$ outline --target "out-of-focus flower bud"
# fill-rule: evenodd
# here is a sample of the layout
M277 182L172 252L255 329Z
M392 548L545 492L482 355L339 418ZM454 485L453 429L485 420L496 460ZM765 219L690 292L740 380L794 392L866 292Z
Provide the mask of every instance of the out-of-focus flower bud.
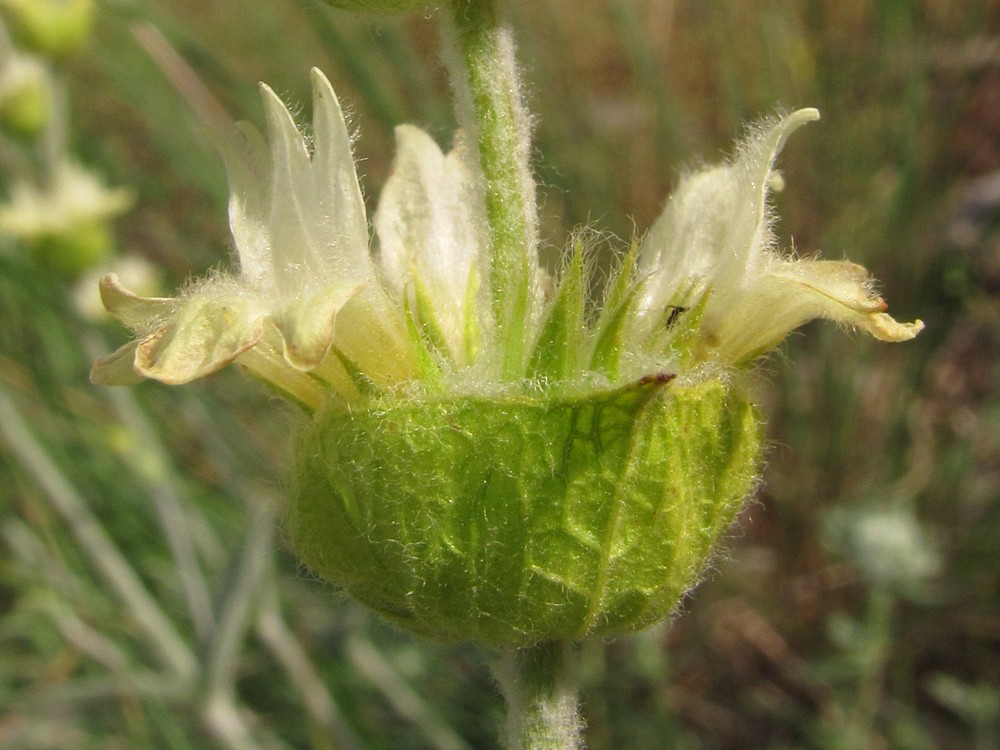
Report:
M94 9L93 0L0 0L0 7L7 9L14 35L22 45L39 53L54 59L62 59L75 53L85 42L90 32Z
M52 108L52 90L47 69L42 61L32 56L13 53L0 66L0 123L5 129L24 136L33 137L42 131L49 119Z
M56 170L50 183L41 187L25 182L14 184L9 201L0 207L0 232L17 238L30 250L38 264L46 270L65 278L75 277L112 253L114 248L110 220L128 209L133 200L129 191L121 189L108 189L91 173L72 163L62 163Z

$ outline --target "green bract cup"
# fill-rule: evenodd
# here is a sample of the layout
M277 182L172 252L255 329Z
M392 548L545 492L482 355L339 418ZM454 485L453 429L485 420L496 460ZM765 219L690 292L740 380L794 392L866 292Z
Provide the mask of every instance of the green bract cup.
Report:
M714 545L731 522L751 488L761 443L756 409L740 394L717 381L688 386L658 376L615 390L561 399L520 397L456 397L425 401L380 399L358 407L332 407L318 414L302 434L287 526L293 548L312 571L336 583L383 616L405 628L436 638L469 639L501 646L526 645L545 640L569 640L636 630L662 619L697 580Z

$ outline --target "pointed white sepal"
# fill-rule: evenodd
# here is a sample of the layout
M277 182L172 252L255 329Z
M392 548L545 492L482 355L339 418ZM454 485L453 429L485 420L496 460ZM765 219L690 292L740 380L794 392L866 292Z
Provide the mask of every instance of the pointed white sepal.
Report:
M387 284L401 300L405 295L412 310L422 307L416 296L418 288L426 296L427 312L435 318L430 322L440 330L455 361L464 363L470 319L477 315L476 298L468 294L471 278L485 251L485 219L481 213L461 143L446 156L430 136L415 126L403 125L396 128L397 154L392 175L384 187L374 221L380 248L380 265Z
M729 163L700 170L684 179L643 241L638 260L644 291L632 340L663 341L662 328L671 310L701 308L696 348L701 357L713 357L725 363L743 363L775 346L791 331L813 318L825 318L865 330L880 339L898 341L914 337L923 323L899 324L885 313L886 305L872 290L874 285L864 268L849 262L785 259L777 251L767 199L769 191L780 181L773 164L789 135L802 125L820 118L816 109L803 109L758 128Z

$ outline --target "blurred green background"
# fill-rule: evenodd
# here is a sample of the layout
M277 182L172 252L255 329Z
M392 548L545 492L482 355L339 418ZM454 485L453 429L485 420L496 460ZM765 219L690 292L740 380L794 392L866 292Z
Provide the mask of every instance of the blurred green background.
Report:
M570 230L587 223L607 233L612 248L649 226L682 170L727 153L743 124L780 107L817 106L824 119L795 136L780 160L788 187L776 199L784 245L863 263L875 274L898 320L923 319L928 327L915 342L891 346L811 323L761 366L756 395L769 421L770 446L760 488L713 570L670 627L581 647L589 748L1000 748L1000 2L991 0L536 0L502 4L517 33L532 108L537 114L536 153L546 240L553 256ZM93 387L87 378L91 357L127 340L117 323L88 321L74 306L72 283L45 271L19 242L6 238L0 252L0 748L33 748L495 748L502 709L486 665L494 655L471 645L428 643L394 631L295 566L277 524L293 413L232 370L178 390L149 382L125 391ZM436 17L359 18L310 0L103 0L86 48L57 65L69 95L71 151L112 185L132 188L137 204L114 225L120 250L163 268L162 292L229 260L225 175L188 101L195 89L170 84L156 50L174 49L232 116L262 124L257 81L308 107L308 68L327 71L360 134L356 150L370 208L391 166L393 125L417 121L446 145L453 127ZM5 193L37 155L31 142L6 134L0 138L0 185Z

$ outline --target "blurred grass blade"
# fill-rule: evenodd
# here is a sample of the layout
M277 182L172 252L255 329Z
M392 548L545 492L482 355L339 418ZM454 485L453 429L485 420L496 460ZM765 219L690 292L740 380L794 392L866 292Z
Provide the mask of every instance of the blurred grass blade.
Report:
M127 606L131 615L150 637L165 662L183 678L192 678L197 672L197 663L192 652L146 589L142 582L89 509L86 503L46 454L7 393L0 391L0 432L12 452L38 484L67 524L81 546L101 573Z

